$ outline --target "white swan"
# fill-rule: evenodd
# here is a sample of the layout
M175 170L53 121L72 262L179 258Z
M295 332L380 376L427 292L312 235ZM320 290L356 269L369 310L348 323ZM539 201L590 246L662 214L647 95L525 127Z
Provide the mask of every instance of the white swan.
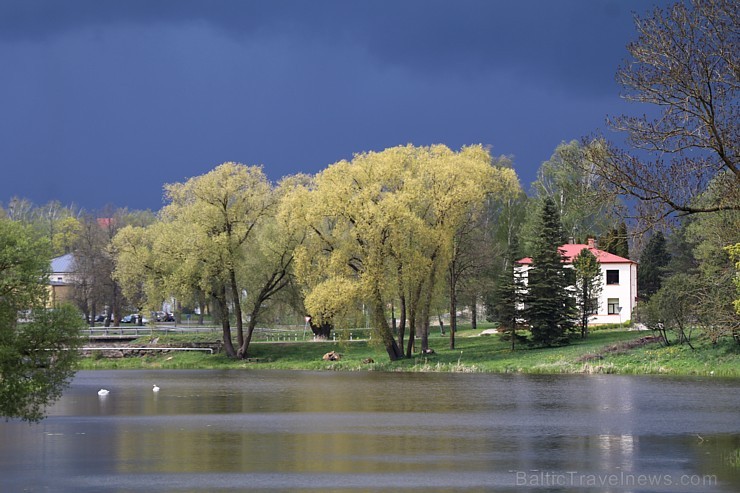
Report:
M109 394L109 391L105 389L101 389L98 391L98 395L101 396L105 396Z
M155 383L153 386L153 392L159 392L160 388L161 387L158 387Z

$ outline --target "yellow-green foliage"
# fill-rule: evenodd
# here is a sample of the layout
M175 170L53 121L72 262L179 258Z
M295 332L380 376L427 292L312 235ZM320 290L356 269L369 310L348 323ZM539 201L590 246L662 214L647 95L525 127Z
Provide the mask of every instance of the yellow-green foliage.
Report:
M348 316L347 312L353 305L358 296L359 286L357 281L344 277L332 277L317 284L307 295L304 301L306 308L315 318L315 323L320 324L327 322L331 323L334 320L341 320Z
M733 245L726 247L726 249L735 263L736 272L734 282L737 288L737 292L739 297L734 301L734 305L736 310L739 315L740 313L740 243L738 243Z
M353 307L359 300L372 307L376 327L384 341L390 340L385 321L381 316L386 300L405 292L411 303L430 299L428 293L436 287L435 277L445 270L452 254L453 238L462 221L479 209L488 194L507 196L519 191L518 179L513 169L493 166L489 152L480 145L465 147L456 152L443 145L420 147L408 145L355 155L352 161L339 161L318 174L313 181L294 190L284 202L295 212L292 217L295 225L302 218L307 237L295 254L295 273L305 289L307 309L318 319L344 317L341 307Z

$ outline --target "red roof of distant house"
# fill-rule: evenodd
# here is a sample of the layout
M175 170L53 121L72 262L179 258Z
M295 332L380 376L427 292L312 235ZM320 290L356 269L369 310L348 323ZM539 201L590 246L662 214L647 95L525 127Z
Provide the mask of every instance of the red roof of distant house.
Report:
M599 249L598 249L591 245L581 244L567 244L561 246L560 249L563 253L566 263L572 263L574 257L576 256L585 248L589 249L594 255L600 263L636 263L633 261ZM532 259L528 257L520 260L516 263L527 265L532 263Z
M115 218L111 218L102 217L98 218L97 217L97 222L100 228L109 228L110 226L115 224Z

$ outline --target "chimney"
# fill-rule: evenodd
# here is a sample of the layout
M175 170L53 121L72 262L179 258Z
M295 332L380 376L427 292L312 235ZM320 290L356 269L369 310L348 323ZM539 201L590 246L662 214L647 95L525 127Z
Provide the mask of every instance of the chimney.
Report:
M588 247L591 248L596 248L596 243L594 238L588 238L587 243Z

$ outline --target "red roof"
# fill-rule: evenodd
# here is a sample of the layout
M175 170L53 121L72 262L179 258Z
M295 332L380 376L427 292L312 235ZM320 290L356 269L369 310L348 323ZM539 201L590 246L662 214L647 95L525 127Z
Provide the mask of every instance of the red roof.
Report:
M610 253L585 244L566 244L559 247L564 256L566 263L572 263L574 257L576 256L585 248L589 249L594 255L600 263L636 263L633 261ZM526 265L532 263L532 258L527 257L518 261L517 263Z
M99 226L99 227L104 228L108 228L113 225L115 224L115 218L105 217L100 217L96 219Z

